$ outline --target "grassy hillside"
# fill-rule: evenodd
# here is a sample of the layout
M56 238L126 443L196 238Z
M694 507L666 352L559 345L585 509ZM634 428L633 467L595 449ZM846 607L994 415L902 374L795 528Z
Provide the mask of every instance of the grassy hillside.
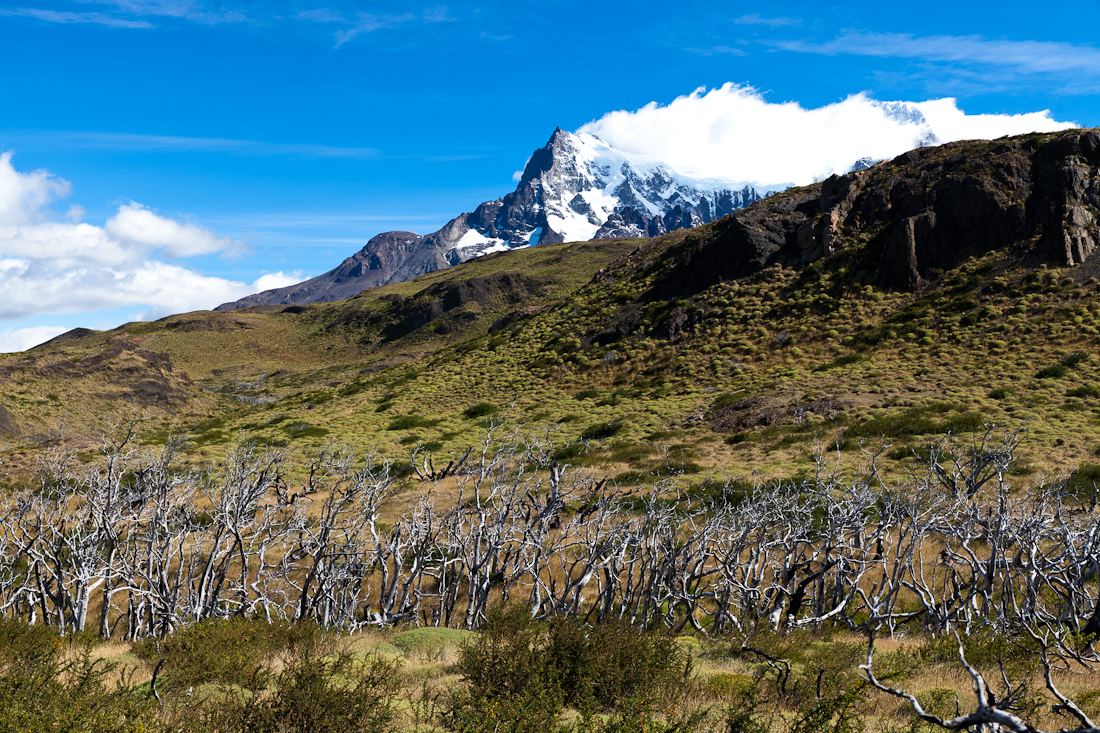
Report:
M144 440L155 444L172 431L189 431L195 459L215 459L240 437L285 446L297 456L335 440L405 454L418 446L438 454L466 450L493 420L552 431L561 454L631 484L674 472L702 480L712 472L790 476L809 470L815 446L854 452L887 444L885 470L899 473L937 433L983 433L985 424L1028 429L1020 475L1067 472L1100 459L1100 362L1097 358L1100 297L1090 264L1061 267L1036 236L991 249L986 245L952 251L952 265L927 275L913 291L884 286L877 274L899 222L887 212L839 229L836 250L809 263L781 248L754 267L715 264L714 251L733 257L731 225L775 231L805 202L821 196L821 184L772 197L727 220L653 240L552 245L499 254L335 303L186 314L103 332L81 332L0 361L0 470L14 477L29 470L36 452L57 442L88 452L113 420L144 416ZM901 159L877 166L859 185L891 191L962 152L979 162L965 174L995 188L999 143L968 143L912 161Z

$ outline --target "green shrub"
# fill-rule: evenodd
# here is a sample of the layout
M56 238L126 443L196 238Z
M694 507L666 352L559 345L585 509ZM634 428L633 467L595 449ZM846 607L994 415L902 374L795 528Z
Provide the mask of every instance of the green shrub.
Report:
M619 701L630 699L672 699L682 691L692 672L692 658L676 640L662 633L639 630L622 621L608 620L590 627L574 617L552 619L543 655L554 675L566 703L582 710L590 710L594 707L606 710L613 709Z
M491 610L484 632L462 648L456 669L462 674L462 684L447 697L442 722L447 730L468 732L491 730L539 733L567 731L665 730L653 716L662 702L677 699L686 690L692 667L691 655L676 640L663 634L635 629L625 622L613 621L588 625L576 618L556 618L547 623L534 622L525 607ZM562 726L562 710L567 703L581 712L583 723L578 729ZM611 712L613 717L602 721L594 715L600 711ZM644 727L622 727L627 721L646 722Z
M114 663L93 659L91 645L79 645L75 654L66 654L66 640L44 624L30 626L14 620L0 619L0 730L21 732L62 730L95 733L132 733L156 728L155 702L136 692L131 680L131 672Z
M134 652L141 658L152 664L164 659L160 685L167 690L185 689L206 684L234 685L249 690L263 689L271 679L266 664L277 655L286 654L325 653L333 649L334 639L313 621L269 623L261 619L206 619L179 630L163 639L147 639L133 645Z
M1074 351L1062 356L1059 362L1069 368L1075 368L1089 357L1086 353L1079 351Z
M1080 351L1075 351L1062 356L1056 363L1040 369L1037 373L1037 378L1062 378L1068 373L1069 369L1073 369L1088 358L1088 355Z
M542 653L542 634L525 607L515 606L505 609L491 610L483 633L461 649L456 669L463 676L461 685L452 690L444 702L442 721L444 729L461 733L473 733L487 730L506 731L512 733L548 733L560 729L563 698L560 688Z
M933 715L937 715L946 719L956 717L959 700L957 692L950 688L933 687L916 692L915 697L925 711Z
M262 694L228 690L222 700L209 700L200 729L240 733L386 733L395 730L396 709L394 704L397 687L399 663L378 658L357 659L347 651L332 657L319 658L307 653L295 658L274 678L272 689Z
M1073 472L1066 483L1066 491L1072 496L1080 498L1091 498L1100 492L1094 489L1094 486L1100 486L1100 465L1090 464L1084 464Z
M979 670L995 671L999 675L1001 666L1010 679L1016 679L1036 673L1039 667L1037 653L1033 653L1036 647L1029 637L1011 637L1003 633L986 630L977 630L961 638L966 661ZM936 663L957 666L959 662L959 644L953 634L942 634L936 638L927 638L915 651L916 658L923 663Z
M419 428L432 428L439 424L439 419L432 420L419 415L406 415L394 419L387 425L386 430L388 431L405 430Z
M559 461L564 461L576 459L582 457L588 452L588 448L583 441L573 441L560 446L554 450L554 458Z
M817 366L813 371L818 372L827 371L836 368L846 366L857 363L863 360L863 356L857 353L854 353L841 356L831 362Z
M604 423L597 423L589 425L580 435L581 439L586 440L600 440L612 437L620 433L624 426L621 421L615 420Z
M972 432L981 429L984 424L982 414L975 412L958 412L960 406L949 403L934 403L924 406L911 408L899 414L885 415L848 428L844 434L847 438L868 437L872 438L881 436L899 438L917 435ZM932 415L946 415L941 419L935 419Z
M1057 364L1050 365L1039 370L1036 375L1039 379L1050 378L1063 378L1068 372L1068 367L1060 363L1055 363Z
M758 436L752 431L741 431L727 436L724 441L726 444L733 445L749 442L753 442L758 440Z
M329 434L329 430L322 427L312 425L307 422L296 422L283 426L282 430L291 438L294 439L312 437L323 437Z
M702 685L703 692L712 697L721 698L728 698L741 696L755 688L756 684L752 677L744 674L730 673L720 673L705 679Z
M479 402L463 410L463 416L467 419L475 419L484 417L498 413L500 411L498 407L488 402Z

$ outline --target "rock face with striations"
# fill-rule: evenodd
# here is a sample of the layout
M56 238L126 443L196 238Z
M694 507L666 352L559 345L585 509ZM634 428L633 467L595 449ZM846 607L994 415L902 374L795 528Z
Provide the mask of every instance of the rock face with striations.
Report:
M592 135L569 133L558 128L545 146L534 152L525 167L516 190L502 198L482 203L472 212L461 214L435 233L423 236L407 232L388 232L372 238L364 248L327 273L295 285L266 291L217 307L222 311L257 305L296 304L341 300L370 287L403 281L489 253L539 244L618 238L646 238L716 220L750 204L768 194L786 188L787 184L764 187L749 183L718 179L697 179L678 173L658 160L617 150Z
M778 263L796 267L843 251L857 241L867 242L852 265L883 287L914 291L967 258L995 250L1018 251L1023 257L1047 259L1064 266L1079 265L1100 249L1100 130L1086 129L989 141L967 141L917 149L872 167L774 195L686 237L652 239L615 266L657 270L658 274L646 299L692 295L720 281L747 275Z

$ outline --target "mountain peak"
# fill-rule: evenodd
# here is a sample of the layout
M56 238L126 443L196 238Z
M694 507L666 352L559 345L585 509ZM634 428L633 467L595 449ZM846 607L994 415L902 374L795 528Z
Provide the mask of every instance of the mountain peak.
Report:
M557 126L545 145L531 153L515 191L458 216L436 232L423 236L402 232L387 232L374 237L361 251L330 272L298 285L256 295L219 306L221 310L260 304L294 304L349 297L358 282L363 288L401 281L494 252L546 243L581 241L603 238L649 237L719 219L787 185L763 187L737 180L702 180L678 172L657 159L621 151L590 134L569 132Z

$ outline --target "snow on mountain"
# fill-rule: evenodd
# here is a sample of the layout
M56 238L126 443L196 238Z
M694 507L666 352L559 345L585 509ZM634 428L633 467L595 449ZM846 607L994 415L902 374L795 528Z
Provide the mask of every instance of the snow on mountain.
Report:
M789 183L765 186L733 179L704 179L688 176L653 158L617 150L591 134L566 132L557 128L546 145L531 155L515 191L499 199L482 203L472 212L461 214L436 232L422 236L406 232L388 232L372 238L362 250L328 273L289 287L264 292L218 307L225 310L262 304L294 304L329 301L349 297L363 288L407 280L425 273L496 252L542 244L614 238L650 237L719 219L774 192L789 188Z
M706 223L743 207L768 194L787 188L789 184L765 186L731 179L702 179L686 176L654 158L619 151L593 135L571 133L557 129L546 146L533 154L526 166L516 191L500 200L486 203L463 221L466 228L446 259L460 262L504 247L515 248L542 243L579 241L624 236L653 236L678 228Z

